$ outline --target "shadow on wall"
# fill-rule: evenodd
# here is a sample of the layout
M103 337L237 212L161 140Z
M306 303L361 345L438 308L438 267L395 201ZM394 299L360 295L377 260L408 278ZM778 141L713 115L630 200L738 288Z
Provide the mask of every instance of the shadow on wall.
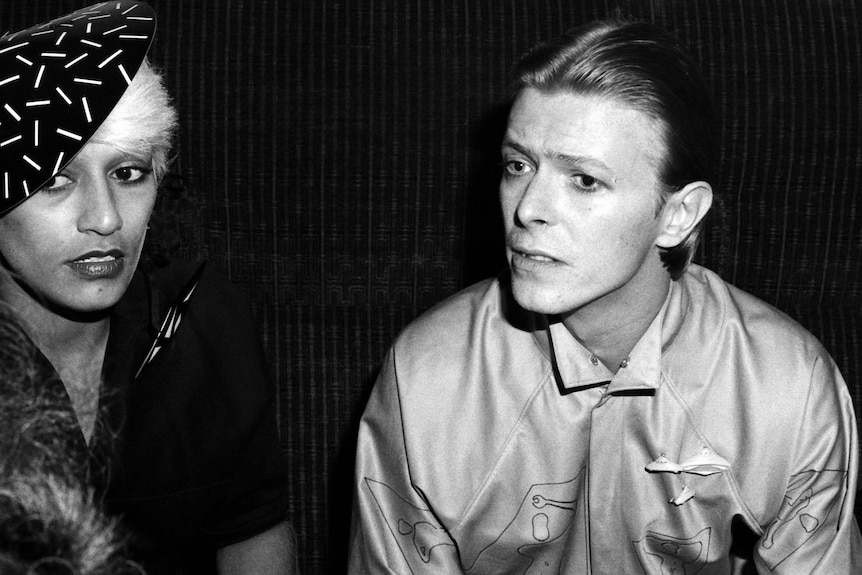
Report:
M505 131L509 108L509 103L501 103L490 107L474 126L473 166L469 174L465 223L463 271L464 287L486 278L495 276L508 266L505 255L505 236L498 191L502 168L500 150Z
M463 264L462 274L464 287L498 274L506 268L504 231L498 194L498 187L501 173L500 150L505 130L509 104L497 104L488 108L485 114L476 121L472 129L471 155L472 165L464 179L466 194ZM340 440L338 452L334 455L329 494L328 532L330 547L325 560L325 573L344 573L347 569L347 553L351 520L345 511L353 508L353 478L359 422L379 372L379 367L363 381L361 398Z

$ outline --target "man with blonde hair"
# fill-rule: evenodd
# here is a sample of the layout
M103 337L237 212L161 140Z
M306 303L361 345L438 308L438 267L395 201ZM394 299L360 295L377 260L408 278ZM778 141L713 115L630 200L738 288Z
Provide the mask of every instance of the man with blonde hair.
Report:
M674 38L649 23L606 21L588 25L552 44L539 46L521 59L514 73L514 97L502 146L503 174L500 188L509 270L498 278L474 285L430 310L403 331L390 350L359 428L350 573L602 574L735 573L750 567L761 573L860 573L862 544L853 512L857 473L857 431L851 400L837 368L822 346L793 320L690 261L713 198L715 135L710 97L695 63Z

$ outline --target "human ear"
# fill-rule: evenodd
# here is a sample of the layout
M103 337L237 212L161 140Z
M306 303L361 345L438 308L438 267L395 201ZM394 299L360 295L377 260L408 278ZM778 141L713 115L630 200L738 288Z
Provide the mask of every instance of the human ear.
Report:
M677 192L670 194L659 216L660 220L660 228L656 243L659 247L670 249L682 243L696 228L708 212L712 204L713 192L710 184L704 181L696 181L689 184Z

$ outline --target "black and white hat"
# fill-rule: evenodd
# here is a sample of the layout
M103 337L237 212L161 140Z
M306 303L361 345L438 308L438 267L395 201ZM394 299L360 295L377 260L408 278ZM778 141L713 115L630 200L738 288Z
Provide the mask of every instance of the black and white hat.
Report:
M153 9L142 1L116 0L94 5L40 25L0 37L0 217L28 198L68 164L95 133L113 109L133 79L145 57L155 33L156 19Z

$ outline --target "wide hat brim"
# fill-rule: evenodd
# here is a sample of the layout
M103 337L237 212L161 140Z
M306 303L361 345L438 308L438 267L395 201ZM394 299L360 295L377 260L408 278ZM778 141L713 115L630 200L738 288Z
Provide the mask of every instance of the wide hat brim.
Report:
M132 81L147 53L155 33L156 19L154 10L142 1L115 0L94 5L43 24L14 33L7 33L0 40L0 218L36 192L71 161L95 133L114 108Z

